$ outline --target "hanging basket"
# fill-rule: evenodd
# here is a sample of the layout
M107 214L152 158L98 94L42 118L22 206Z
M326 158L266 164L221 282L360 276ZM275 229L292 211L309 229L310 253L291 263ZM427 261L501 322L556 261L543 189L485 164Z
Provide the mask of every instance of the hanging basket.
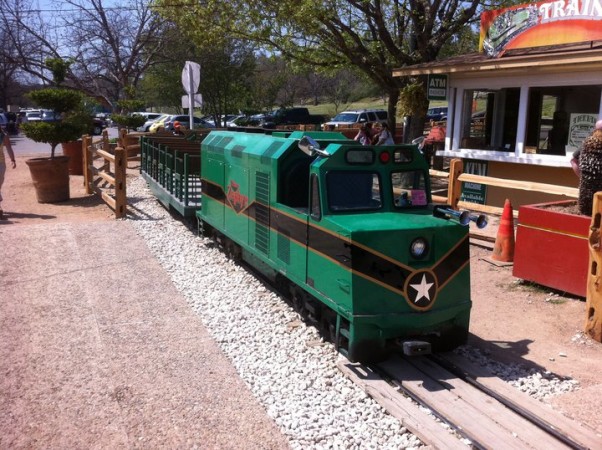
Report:
M55 203L69 200L70 196L69 187L70 187L69 172L69 157L65 156L60 156L52 158L34 158L26 160L26 164L28 165L36 192L37 199L38 203Z

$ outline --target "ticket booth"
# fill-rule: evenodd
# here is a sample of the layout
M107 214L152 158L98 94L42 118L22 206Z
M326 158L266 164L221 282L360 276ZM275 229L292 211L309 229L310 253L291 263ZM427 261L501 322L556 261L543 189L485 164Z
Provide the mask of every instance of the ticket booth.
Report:
M484 13L481 18L480 51L443 60L394 70L394 76L406 77L447 75L446 91L448 103L448 114L444 149L437 152L438 156L461 158L472 173L496 177L578 187L578 178L571 169L570 158L593 129L595 123L602 115L602 9L599 2L542 2L526 4ZM559 200L557 196L535 192L507 193L504 189L491 187L473 195L489 205L500 206L509 195L514 205Z

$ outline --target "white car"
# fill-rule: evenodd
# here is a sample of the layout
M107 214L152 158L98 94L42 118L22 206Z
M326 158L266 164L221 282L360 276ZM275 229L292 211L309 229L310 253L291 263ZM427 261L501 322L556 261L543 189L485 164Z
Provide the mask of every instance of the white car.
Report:
M40 110L31 110L26 112L25 116L25 120L26 122L30 122L41 121L42 119L42 111Z
M370 122L379 122L383 123L388 121L388 115L387 111L380 109L364 109L360 110L350 110L339 113L329 121L323 124L323 129L327 129L332 127L336 128L342 126L348 126L356 124L362 124Z

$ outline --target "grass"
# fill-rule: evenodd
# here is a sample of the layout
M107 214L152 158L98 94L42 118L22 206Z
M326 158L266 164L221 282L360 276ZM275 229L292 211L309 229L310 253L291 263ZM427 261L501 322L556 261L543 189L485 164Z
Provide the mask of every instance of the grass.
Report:
M388 106L387 100L382 98L366 98L353 103L339 105L338 112L346 110L369 109L383 109L387 110ZM306 105L311 114L318 114L332 117L337 113L337 109L333 103L322 103L318 105ZM447 102L443 101L434 101L430 103L429 107L447 106Z

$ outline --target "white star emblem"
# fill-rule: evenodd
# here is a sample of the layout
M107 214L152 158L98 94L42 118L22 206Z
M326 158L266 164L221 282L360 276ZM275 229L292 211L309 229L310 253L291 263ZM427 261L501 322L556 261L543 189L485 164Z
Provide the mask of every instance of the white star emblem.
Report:
M433 283L427 283L425 274L423 274L422 280L420 284L410 284L410 288L411 287L418 292L417 293L414 303L418 303L423 297L430 301L430 297L429 292L430 288L435 284Z

